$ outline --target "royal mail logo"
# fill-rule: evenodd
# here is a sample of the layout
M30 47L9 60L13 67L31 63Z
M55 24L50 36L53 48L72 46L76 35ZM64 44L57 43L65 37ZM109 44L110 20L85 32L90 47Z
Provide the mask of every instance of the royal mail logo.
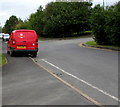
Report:
M24 35L22 34L19 35L20 38L24 38Z

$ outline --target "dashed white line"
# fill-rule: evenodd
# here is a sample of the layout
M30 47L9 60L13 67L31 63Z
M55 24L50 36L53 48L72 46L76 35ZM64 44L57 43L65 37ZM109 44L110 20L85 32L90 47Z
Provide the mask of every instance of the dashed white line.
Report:
M116 97L112 95L107 92L102 90L103 89L100 89L97 87L89 83L82 79L81 79L74 75L70 73L69 73L55 65L49 62L45 59L40 59L43 61L57 69L70 76L76 79L89 86L93 88L107 96L108 96L113 99L119 102L120 102L120 99L119 99Z

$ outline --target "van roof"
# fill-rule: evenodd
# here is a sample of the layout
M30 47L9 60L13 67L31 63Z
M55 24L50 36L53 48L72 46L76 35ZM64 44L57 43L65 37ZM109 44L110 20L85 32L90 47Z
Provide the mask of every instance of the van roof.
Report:
M12 31L12 33L21 32L36 32L33 30L29 30L24 29L20 30L16 30Z

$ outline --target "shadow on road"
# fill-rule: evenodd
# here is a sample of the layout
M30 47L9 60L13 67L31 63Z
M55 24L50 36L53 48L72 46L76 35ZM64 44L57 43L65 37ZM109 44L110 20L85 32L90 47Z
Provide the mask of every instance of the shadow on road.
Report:
M12 56L10 57L32 57L32 55L27 53L16 53Z

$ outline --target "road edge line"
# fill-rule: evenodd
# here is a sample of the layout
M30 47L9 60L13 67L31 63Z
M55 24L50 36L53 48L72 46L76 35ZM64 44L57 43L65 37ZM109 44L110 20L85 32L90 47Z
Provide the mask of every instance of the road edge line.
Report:
M104 107L103 104L102 104L99 102L95 100L86 94L84 93L79 89L71 85L71 84L57 76L57 75L53 73L49 70L40 64L39 64L32 58L30 58L35 64L42 68L50 74L56 78L63 83L77 92L85 98L94 104L100 107Z
M112 95L105 91L104 91L101 89L91 84L80 78L79 78L76 76L70 73L69 73L55 65L51 63L44 59L40 59L43 61L57 69L66 74L74 78L87 85L94 89L95 89L105 95L119 102L120 102L120 100L116 97Z
M90 46L83 44L85 43L81 43L79 44L78 45L78 46L86 48L95 49L108 51L119 52L119 50L109 49L103 47L103 48L95 46Z

